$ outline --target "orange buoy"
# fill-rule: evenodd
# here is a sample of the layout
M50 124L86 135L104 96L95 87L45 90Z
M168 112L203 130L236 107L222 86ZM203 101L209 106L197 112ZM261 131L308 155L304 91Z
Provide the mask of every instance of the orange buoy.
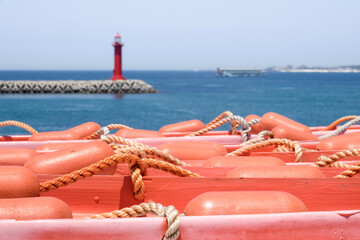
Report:
M26 161L35 156L38 154L35 150L27 148L0 148L0 165L14 165L23 166Z
M182 160L205 160L215 156L220 156L226 154L227 152L226 148L222 144L215 142L193 141L176 141L172 142L168 142L157 146L157 149L161 150L169 154Z
M195 132L204 128L206 126L199 120L188 120L190 121L185 121L172 124L161 127L159 131L160 133L177 132Z
M360 132L354 132L356 133L345 134L332 137L323 140L318 144L317 149L321 151L330 150L342 150L355 149L359 149L360 147Z
M285 164L281 159L274 157L270 157L266 156L262 157L255 157L251 156L247 157L243 156L217 156L209 159L204 162L203 165L205 167L242 167L263 166L284 166Z
M253 124L251 127L251 132L250 130L249 134L256 134L260 132L261 131L259 127L260 124L258 122L257 124ZM248 122L250 122L252 120L259 119L262 117L255 115L249 115L245 117L245 121Z
M18 198L0 199L0 219L30 220L31 219L55 219L72 218L72 212L69 206L65 204L62 200L52 197L32 197L30 198Z
M92 134L100 129L101 127L100 125L94 122L88 122L83 124L82 124L64 131L60 131L44 132L34 134L30 137L28 141L37 141L56 140L78 140L86 137Z
M300 212L308 211L303 202L294 196L286 192L274 191L220 191L218 192L208 192L201 194L189 202L185 208L185 212L186 216L220 215L256 214L273 213Z
M164 135L157 131L145 130L139 129L135 129L123 128L116 132L115 135L118 136L125 138L147 138L160 137L164 137Z
M37 151L56 151L72 147L79 146L86 143L87 142L63 142L59 143L50 143L44 144L36 148Z
M72 147L49 153L40 154L27 161L24 166L31 170L37 174L64 174L69 173L73 171L78 170L91 164L99 161L114 154L113 149L109 145L104 142L100 141L92 141L81 145ZM114 166L101 172L100 174L113 174L116 170L116 166Z
M228 172L226 177L231 178L325 178L325 175L316 167L309 165L287 165L285 166L272 166L242 167L236 168Z
M0 166L0 198L13 198L34 197L39 196L40 192L40 186L37 178L35 174L27 168L19 166Z
M89 136L94 133L100 129L101 129L101 127L98 123L92 122L86 122L86 123L76 126L65 131L70 132L72 132L76 134L77 135L79 135L80 139L84 138L88 136Z
M310 128L300 123L288 118L278 114L276 113L271 112L264 114L261 118L261 119L259 127L261 131L266 130L271 130L276 127L279 126L285 126L305 132L311 133L311 132Z
M55 131L51 132L42 132L34 134L27 140L30 141L38 141L57 140L78 140L82 137L80 135L75 132L65 131Z
M277 126L271 130L274 134L274 138L285 138L287 139L300 141L303 140L310 140L317 141L319 140L317 136L316 136L311 133L306 132L298 130L298 129L291 128L287 126Z

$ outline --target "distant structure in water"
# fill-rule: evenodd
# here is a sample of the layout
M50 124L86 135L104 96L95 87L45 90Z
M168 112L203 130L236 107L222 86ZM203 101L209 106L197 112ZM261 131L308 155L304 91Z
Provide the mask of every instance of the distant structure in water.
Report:
M217 68L218 75L222 77L262 77L266 76L266 74L264 70L252 69L225 69Z
M113 75L111 79L112 80L126 80L122 75L122 46L124 45L121 40L121 37L118 32L115 37L115 41L113 44L115 52L114 53L114 66Z

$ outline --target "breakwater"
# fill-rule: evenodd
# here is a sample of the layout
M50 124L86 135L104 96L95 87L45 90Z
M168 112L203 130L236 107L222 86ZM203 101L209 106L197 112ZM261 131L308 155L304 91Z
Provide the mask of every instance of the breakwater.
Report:
M141 80L125 80L127 81L120 80L116 81L108 80L88 80L84 81L78 80L49 81L40 81L16 80L14 81L0 81L0 94L65 94L69 93L90 94L127 94L150 93L157 93L158 91L152 87L152 86Z

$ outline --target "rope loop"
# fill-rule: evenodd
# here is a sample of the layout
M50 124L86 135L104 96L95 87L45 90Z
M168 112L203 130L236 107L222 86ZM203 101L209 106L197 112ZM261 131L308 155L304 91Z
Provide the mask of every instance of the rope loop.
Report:
M335 130L338 125L343 122L352 120L356 118L360 117L360 116L355 115L351 115L349 116L345 116L338 119L332 123L328 126L321 130L324 131Z
M229 117L233 115L233 113L229 111L225 111L218 116L212 120L212 121L205 125L205 127L211 126L212 125L218 122L222 119L226 117Z
M201 129L196 132L186 135L187 137L198 136L202 135L206 133L223 125L231 121L231 119L227 117L227 118L222 119L217 122L214 123L210 125L206 125L203 129Z
M332 132L326 134L322 136L319 136L319 140L324 140L324 139L332 137L340 134L344 132L351 126L355 124L360 122L360 116L350 116L355 118L352 119L352 120L342 126L338 128Z
M35 130L35 129L28 125L24 123L18 121L12 120L6 120L8 121L4 121L0 122L0 127L9 126L14 126L22 128L26 130L32 134L35 134L39 132Z
M148 203L142 203L138 205L134 205L130 207L124 208L120 210L116 210L109 213L105 213L89 217L92 218L102 219L107 218L126 218L142 216L148 214L154 214L160 217L165 217L167 222L167 229L162 239L165 240L175 240L179 238L180 232L180 221L179 214L176 208L171 205L167 207L162 207L164 206L158 203L150 202Z

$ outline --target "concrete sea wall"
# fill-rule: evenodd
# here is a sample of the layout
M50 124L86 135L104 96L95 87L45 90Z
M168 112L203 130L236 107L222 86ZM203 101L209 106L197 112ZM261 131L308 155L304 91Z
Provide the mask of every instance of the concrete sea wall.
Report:
M108 80L96 80L80 81L76 80L52 81L29 81L17 80L15 81L0 81L0 94L65 94L69 93L90 94L127 94L150 93L157 93L158 91L152 87L152 86L141 80L125 80L127 81L120 80L116 81Z

